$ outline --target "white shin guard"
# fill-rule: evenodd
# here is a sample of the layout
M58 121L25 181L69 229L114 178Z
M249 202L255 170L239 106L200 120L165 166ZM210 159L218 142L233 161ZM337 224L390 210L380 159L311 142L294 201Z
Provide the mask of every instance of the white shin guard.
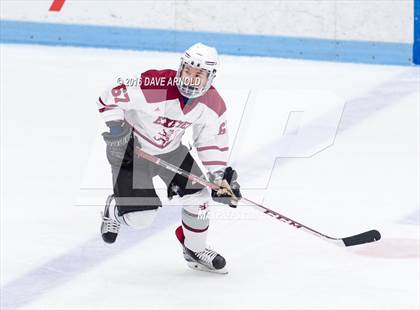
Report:
M184 245L189 249L195 252L203 251L206 247L207 243L207 236L209 224L208 211L208 203L210 198L210 194L207 187L199 192L189 195L184 195L181 199L183 205L182 216L182 223L184 235L185 236Z

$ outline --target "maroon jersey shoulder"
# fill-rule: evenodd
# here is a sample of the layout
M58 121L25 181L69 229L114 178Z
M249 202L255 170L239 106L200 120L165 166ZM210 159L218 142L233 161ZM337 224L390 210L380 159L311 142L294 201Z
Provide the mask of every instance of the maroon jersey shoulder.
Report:
M220 117L226 110L226 105L219 93L213 86L202 96L185 105L183 98L178 89L175 82L177 71L169 69L161 70L156 70L152 69L144 72L141 75L141 83L140 88L145 98L148 103L155 103L170 100L179 99L184 113L187 113L195 107L198 102L202 103L212 110Z
M144 72L141 75L141 81L140 88L144 95L147 102L153 103L180 98L180 94L174 82L177 72L174 70L169 69L161 70L156 70L152 69Z
M219 117L226 111L226 106L224 101L216 89L212 85L209 90L201 97L200 98L200 102L204 103L207 107L214 111Z
M171 78L175 78L177 73L175 70L169 69L159 70L151 69L141 73L142 83L141 87L144 88L148 88L165 87L165 85L168 85L168 80ZM156 81L160 81L159 85L154 85Z

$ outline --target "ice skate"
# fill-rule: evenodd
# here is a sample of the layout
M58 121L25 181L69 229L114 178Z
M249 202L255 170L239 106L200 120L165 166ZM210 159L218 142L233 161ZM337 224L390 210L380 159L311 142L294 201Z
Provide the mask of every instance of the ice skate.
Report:
M188 266L192 269L197 270L215 273L224 274L228 273L226 266L226 261L223 256L222 256L213 250L207 248L203 251L199 252L194 252L183 246L183 254Z
M209 272L223 274L227 274L226 262L225 258L212 249L208 248L204 250L199 252L195 252L185 247L184 242L185 237L182 230L180 225L175 232L177 238L181 243L183 247L183 252L184 258L187 262L188 267L192 269L197 270Z
M110 195L107 199L106 204L104 210L101 214L102 217L101 230L102 239L107 243L114 243L118 235L120 227L120 224L115 215L115 203L113 203L114 199L114 195Z

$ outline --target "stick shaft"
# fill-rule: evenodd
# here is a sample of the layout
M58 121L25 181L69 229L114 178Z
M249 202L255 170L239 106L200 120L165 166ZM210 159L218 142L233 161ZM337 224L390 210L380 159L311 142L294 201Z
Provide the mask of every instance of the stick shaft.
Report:
M341 239L330 237L315 230L309 227L287 217L279 213L264 206L253 201L243 197L241 200L246 202L252 206L255 209L263 213L287 224L298 229L300 229L318 237L332 241L335 243L342 243ZM186 171L155 156L147 153L137 147L135 150L136 155L142 158L183 176L202 185L210 188L214 190L218 190L219 186L193 174Z

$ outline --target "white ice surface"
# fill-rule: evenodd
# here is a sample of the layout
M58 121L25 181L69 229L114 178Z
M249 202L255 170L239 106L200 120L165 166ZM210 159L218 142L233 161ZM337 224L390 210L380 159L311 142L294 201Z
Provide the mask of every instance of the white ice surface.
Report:
M102 89L118 77L130 77L150 68L177 68L177 54L31 46L1 45L1 265L2 309L227 309L416 309L420 308L419 179L419 138L420 68L379 66L243 57L222 57L222 67L215 83L228 105L232 144L237 136L243 149L235 158L240 178L245 185L243 194L329 235L341 237L375 228L381 231L383 238L378 243L352 248L337 248L269 217L259 216L246 206L234 211L222 206L214 206L218 218L211 221L210 244L227 258L230 273L225 276L197 272L187 269L173 231L179 223L179 206L168 206L160 210L156 227L143 233L123 229L116 246L104 246L99 235L99 212L108 190L110 174L98 135L102 127L95 102ZM317 92L315 96L306 95L315 110L314 117L293 129L298 132L310 124L314 130L323 129L322 117L331 112L331 107L323 103L323 96L338 104L345 103L339 128L331 146L309 158L278 158L273 166L266 154L277 154L284 140L284 122L290 110L283 107L305 92ZM248 139L236 134L245 107L254 109L253 122L242 127L260 128L263 124L267 132ZM283 94L268 102L246 100L250 92L268 88ZM267 162L273 167L270 182L261 167ZM278 131L267 124L278 119Z

